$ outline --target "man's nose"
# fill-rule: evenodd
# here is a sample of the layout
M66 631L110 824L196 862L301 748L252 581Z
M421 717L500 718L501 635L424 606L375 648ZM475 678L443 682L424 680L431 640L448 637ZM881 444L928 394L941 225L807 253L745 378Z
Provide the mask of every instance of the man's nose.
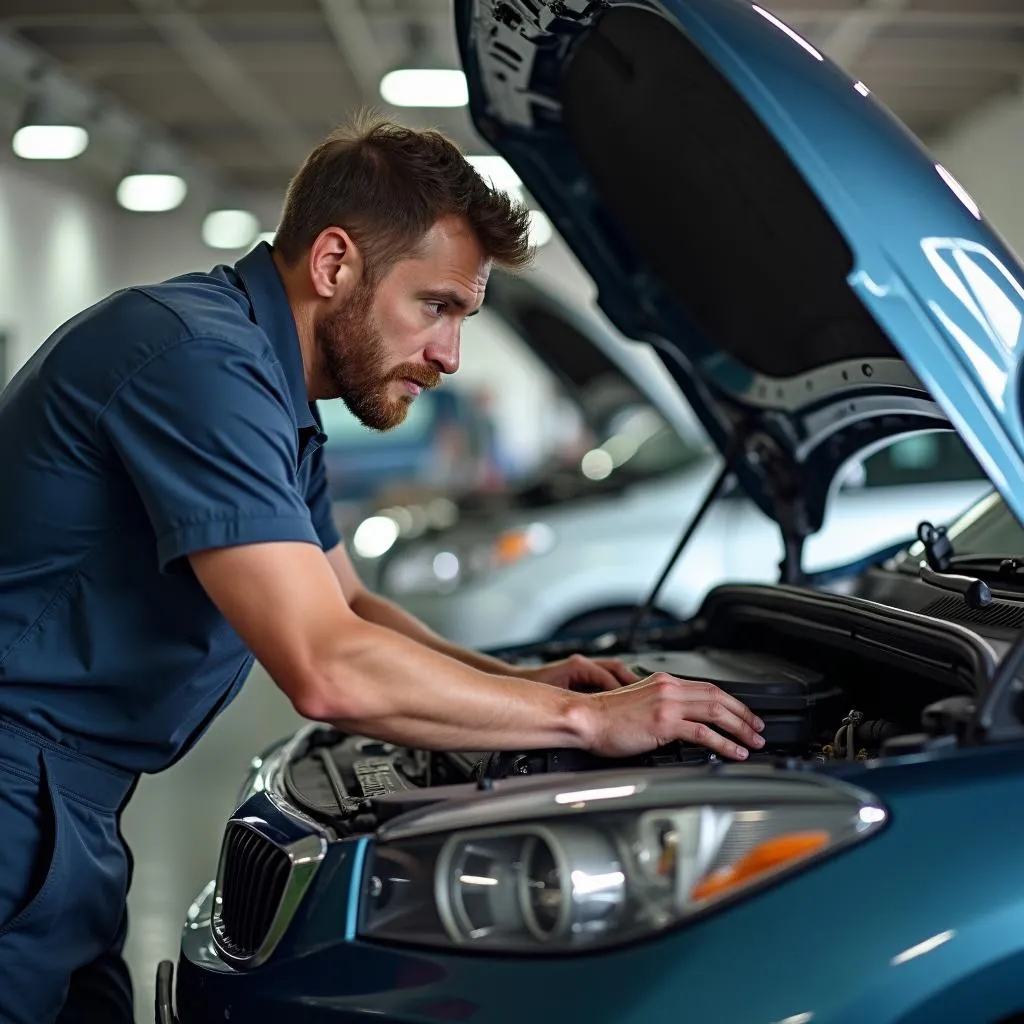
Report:
M460 362L460 330L455 329L445 338L432 341L425 350L424 355L427 361L434 365L442 372L448 374L454 374L458 370Z

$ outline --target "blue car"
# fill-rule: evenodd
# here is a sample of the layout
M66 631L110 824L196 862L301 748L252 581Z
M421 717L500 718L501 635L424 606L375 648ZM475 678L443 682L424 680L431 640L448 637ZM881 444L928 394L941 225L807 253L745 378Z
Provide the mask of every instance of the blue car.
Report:
M1024 311L1024 270L961 187L871 95L765 9L740 0L455 0L456 29L477 129L515 168L596 281L602 307L623 333L653 343L722 454L721 487L731 476L779 527L785 547L777 585L728 584L712 590L692 621L653 628L640 613L626 630L587 641L583 649L620 657L636 670L712 680L739 696L766 721L767 747L741 766L680 743L619 763L571 750L428 752L394 747L313 723L256 759L226 830L215 877L187 913L179 960L157 972L158 1021L205 1022L564 1022L744 1024L1008 1024L1024 1020L1024 817L1024 557L1024 450L1018 348ZM869 565L809 576L801 558L844 465L905 435L955 429L993 484L993 494L951 528L923 522L913 548Z

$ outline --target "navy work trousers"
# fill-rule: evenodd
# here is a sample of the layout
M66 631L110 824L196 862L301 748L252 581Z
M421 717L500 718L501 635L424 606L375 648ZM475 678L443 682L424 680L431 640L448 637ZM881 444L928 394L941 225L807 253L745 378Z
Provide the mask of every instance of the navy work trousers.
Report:
M121 954L126 928L125 904L132 864L120 834L120 813L133 788L135 778L0 719L0 1023L5 1024L131 1024L134 1018L131 982Z

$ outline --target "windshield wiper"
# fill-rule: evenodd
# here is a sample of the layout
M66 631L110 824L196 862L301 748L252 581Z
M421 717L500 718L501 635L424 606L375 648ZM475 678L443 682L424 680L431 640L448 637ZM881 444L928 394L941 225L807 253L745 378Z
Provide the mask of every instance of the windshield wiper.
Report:
M992 600L991 590L987 583L976 577L946 572L938 572L930 568L927 562L921 561L919 568L919 576L922 581L941 589L961 594L969 608L982 609L991 604Z
M1024 559L1017 556L997 555L962 555L950 557L949 562L950 568L966 573L971 573L989 579L1024 585Z
M944 526L936 526L924 520L918 527L918 538L924 549L925 562L921 563L919 574L922 578L938 586L943 585L937 577L946 577L947 584L944 588L964 591L971 576L995 582L1004 582L1011 585L1024 585L1024 557L998 554L957 554Z

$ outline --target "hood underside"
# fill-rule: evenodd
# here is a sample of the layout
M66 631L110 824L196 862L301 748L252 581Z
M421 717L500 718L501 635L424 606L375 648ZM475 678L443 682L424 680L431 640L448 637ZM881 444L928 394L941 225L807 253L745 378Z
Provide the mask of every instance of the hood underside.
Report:
M596 282L600 305L623 334L652 343L750 494L791 538L817 531L837 472L852 456L913 430L956 428L1019 516L1024 509L1024 448L1016 390L1016 337L1024 311L1021 268L956 183L870 95L767 12L742 0L666 0L662 4L611 0L458 0L455 18L476 127L517 171Z

